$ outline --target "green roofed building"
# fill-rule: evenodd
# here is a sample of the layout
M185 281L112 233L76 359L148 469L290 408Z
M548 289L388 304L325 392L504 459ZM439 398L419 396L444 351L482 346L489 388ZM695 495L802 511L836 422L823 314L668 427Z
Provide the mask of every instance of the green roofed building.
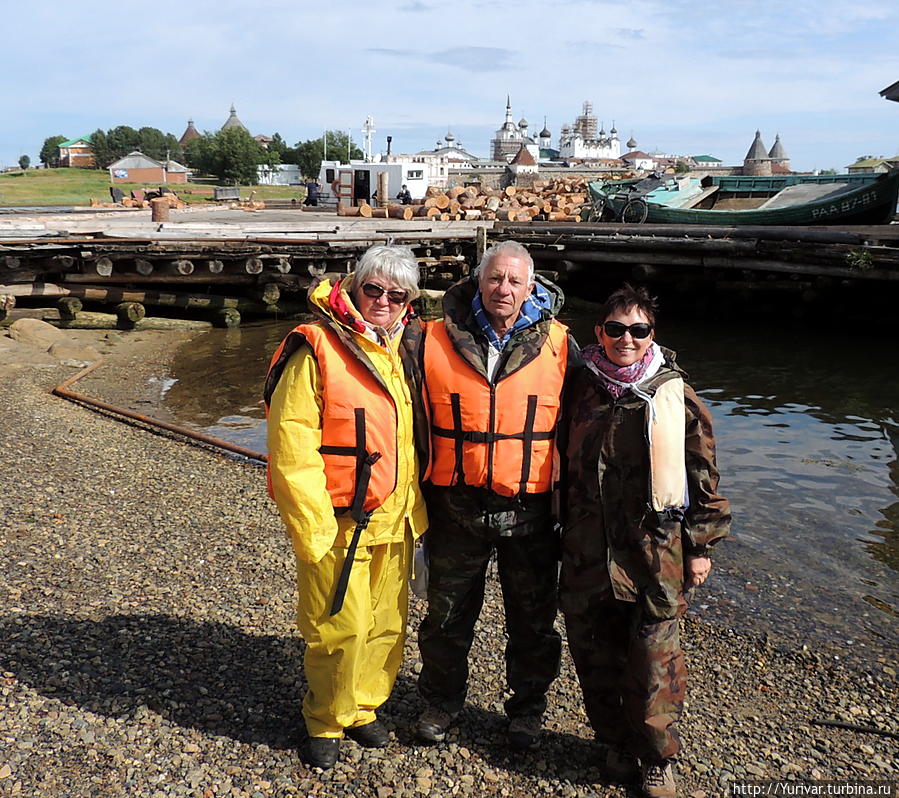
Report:
M59 160L60 166L65 167L94 168L96 164L90 134L63 142L59 146Z

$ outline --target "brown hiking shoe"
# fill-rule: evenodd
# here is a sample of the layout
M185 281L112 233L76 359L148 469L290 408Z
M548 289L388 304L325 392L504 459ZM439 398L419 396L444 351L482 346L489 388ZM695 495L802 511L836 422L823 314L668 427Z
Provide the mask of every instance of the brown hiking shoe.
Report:
M620 783L629 783L635 779L639 771L638 763L635 756L622 747L611 745L607 747L603 770L606 776L613 781Z
M676 785L671 760L665 760L656 764L648 764L643 766L642 783L642 789L647 798L676 798Z
M448 730L457 717L459 713L449 713L431 704L419 717L415 727L415 735L420 741L430 743L442 742L445 738Z

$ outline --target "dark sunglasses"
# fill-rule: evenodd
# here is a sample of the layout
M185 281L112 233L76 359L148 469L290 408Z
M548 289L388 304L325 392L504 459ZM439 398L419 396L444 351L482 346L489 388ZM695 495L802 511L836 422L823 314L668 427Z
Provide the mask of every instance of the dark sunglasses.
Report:
M408 292L400 290L387 290L380 286L370 283L365 283L362 287L362 291L368 298L377 299L386 293L387 297L389 303L400 305L406 303L408 296Z
M628 331L633 338L638 340L647 338L651 333L653 329L652 325L645 323L640 323L629 325L625 325L619 322L611 321L607 321L602 324L605 333L611 338L617 339L621 337Z

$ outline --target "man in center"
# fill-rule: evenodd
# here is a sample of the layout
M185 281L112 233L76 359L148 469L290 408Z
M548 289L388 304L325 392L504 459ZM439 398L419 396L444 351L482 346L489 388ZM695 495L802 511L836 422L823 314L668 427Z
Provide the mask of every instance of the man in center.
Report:
M488 248L475 274L447 290L443 302L444 319L427 324L423 355L432 426L433 468L426 489L431 524L426 540L429 562L428 611L418 633L422 665L418 689L428 705L414 727L420 741L441 742L465 704L468 676L468 655L484 597L487 566L495 551L508 637L505 654L506 674L511 695L505 703L511 745L522 750L538 745L548 688L559 671L561 639L553 624L557 613L558 538L553 529L550 507L555 430L569 357L578 349L564 325L554 319L564 301L561 289L534 273L534 263L524 246L510 240Z

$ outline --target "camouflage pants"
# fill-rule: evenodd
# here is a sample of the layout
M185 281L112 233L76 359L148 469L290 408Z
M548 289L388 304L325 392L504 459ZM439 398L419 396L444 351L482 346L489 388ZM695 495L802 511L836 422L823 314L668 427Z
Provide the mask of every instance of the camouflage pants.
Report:
M681 747L675 726L682 713L686 687L686 667L679 639L679 623L677 618L662 621L645 617L637 603L609 600L584 606L584 613L568 613L565 617L569 645L584 696L586 712L598 740L624 749L652 763L676 756Z
M513 695L504 703L508 716L542 715L546 707L545 693L559 671L562 639L553 626L557 611L557 540L550 531L511 537L489 537L447 520L433 521L428 533L429 564L428 613L419 630L419 644L423 665L419 680L419 691L427 702L452 713L461 711L466 698L468 677L468 656L474 637L474 628L483 604L487 566L495 549L502 592L508 638L505 651L506 677Z

